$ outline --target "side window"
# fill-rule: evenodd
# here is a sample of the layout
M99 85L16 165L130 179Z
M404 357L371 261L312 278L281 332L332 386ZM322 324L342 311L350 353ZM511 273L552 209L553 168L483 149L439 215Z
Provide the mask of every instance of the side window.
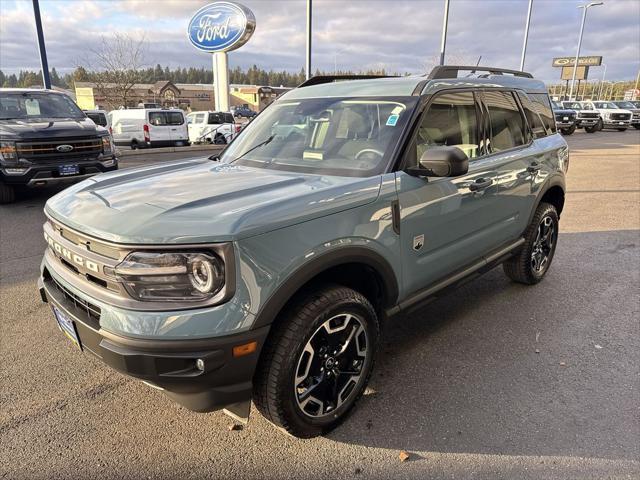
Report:
M225 113L223 114L224 118L224 123L234 123L234 119L232 114L228 113Z
M423 116L415 141L415 151L412 147L411 157L415 152L416 158L411 160L416 164L426 149L437 146L455 146L461 149L470 159L479 156L479 145L476 108L473 92L457 92L437 95L432 102Z
M208 124L213 124L217 125L222 123L222 115L218 113L210 113L208 117Z
M519 92L517 94L524 109L528 124L533 134L533 139L544 138L547 134L545 127L538 113L534 104L526 94Z
M556 133L556 127L555 120L551 106L550 100L547 94L528 94L533 103L535 107L537 112L540 116L549 134Z
M489 143L490 151L494 153L511 149L525 144L525 126L523 118L513 95L511 92L504 92L490 91L483 94L484 102L488 108L491 137Z
M184 122L184 117L182 113L178 112L167 112L167 124L172 125L182 125Z

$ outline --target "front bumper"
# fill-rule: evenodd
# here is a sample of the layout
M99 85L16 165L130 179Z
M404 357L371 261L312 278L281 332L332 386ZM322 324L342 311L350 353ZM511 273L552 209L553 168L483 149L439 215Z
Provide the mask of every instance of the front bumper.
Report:
M262 328L220 337L171 340L133 338L121 336L100 328L100 309L88 303L54 278L45 270L39 281L40 294L43 301L55 307L74 322L82 350L92 354L117 371L144 381L152 386L162 389L170 398L193 411L206 412L247 403L251 397L253 376L261 349L269 330L268 326ZM257 341L257 348L252 353L241 356L234 356L233 347ZM196 363L199 358L204 362L204 369L200 370Z
M631 125L631 121L629 120L619 120L603 119L603 126L606 128L627 128Z
M574 126L576 124L573 121L565 122L556 121L556 127L559 128L570 128Z
M28 170L22 174L8 174L0 167L0 180L7 185L33 187L41 187L61 184L74 183L97 174L117 170L118 168L118 158L115 156L105 157L98 160L91 161L75 160L67 163L78 165L79 174L64 176L59 174L59 167L62 163L40 164L32 164L28 166Z
M598 124L600 120L599 118L578 118L577 122L577 126L582 128L583 127L587 127L594 126Z

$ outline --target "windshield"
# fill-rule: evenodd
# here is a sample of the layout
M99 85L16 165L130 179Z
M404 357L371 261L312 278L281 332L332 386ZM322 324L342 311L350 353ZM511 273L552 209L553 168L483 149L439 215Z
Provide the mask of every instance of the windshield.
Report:
M596 102L594 103L597 109L618 109L618 106L611 102Z
M85 112L86 114L95 124L103 127L107 127L108 124L107 119L105 114L100 112Z
M589 109L584 107L580 104L576 102L563 102L563 105L565 108L577 110L586 109L584 110Z
M616 104L619 108L626 109L633 109L637 108L630 102L626 101L620 101L622 102L617 102Z
M389 97L372 99L362 98L318 98L286 101L286 97L270 106L245 128L235 141L231 143L222 156L221 161L256 167L286 170L308 173L349 176L369 176L381 172L407 123L418 97Z
M558 110L563 109L563 106L554 101L551 102L553 110Z
M30 92L0 92L0 120L15 119L25 120L34 119L69 118L76 119L85 118L85 115L67 95L61 94Z

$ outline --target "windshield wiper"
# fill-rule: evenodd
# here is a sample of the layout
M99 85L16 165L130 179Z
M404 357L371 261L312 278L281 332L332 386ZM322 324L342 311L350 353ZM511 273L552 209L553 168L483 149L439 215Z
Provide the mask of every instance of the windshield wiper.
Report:
M274 134L270 135L268 138L261 142L260 142L252 147L241 155L230 162L228 163L232 164L246 156L248 154L257 149L270 143L276 136L275 132Z

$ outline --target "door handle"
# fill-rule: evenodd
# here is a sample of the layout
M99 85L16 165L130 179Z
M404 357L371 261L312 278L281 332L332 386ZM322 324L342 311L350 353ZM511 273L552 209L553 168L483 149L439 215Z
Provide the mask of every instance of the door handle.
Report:
M534 162L527 167L527 172L530 173L535 173L541 170L541 165L536 162Z
M473 192L475 192L486 188L493 184L493 179L489 178L490 179L479 178L474 182L469 185L469 190Z

